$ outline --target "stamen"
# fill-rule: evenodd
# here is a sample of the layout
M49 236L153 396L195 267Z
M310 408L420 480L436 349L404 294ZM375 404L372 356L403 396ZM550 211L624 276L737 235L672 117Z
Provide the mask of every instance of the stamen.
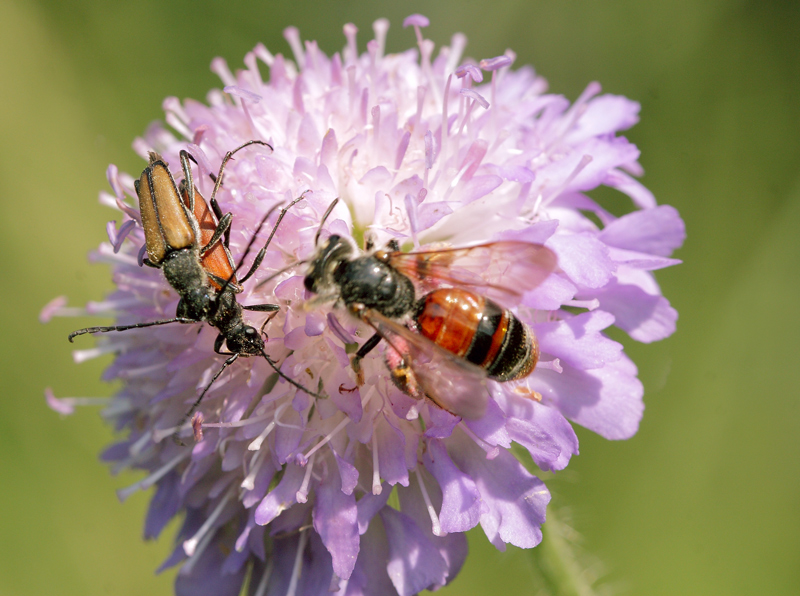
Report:
M258 450L253 456L250 463L250 470L248 474L242 482L240 486L246 490L253 490L255 485L255 478L264 460L268 450Z
M358 57L357 42L356 36L359 29L353 23L346 23L343 28L343 32L347 40L347 45L344 58L345 58L345 64L349 65L355 63Z
M248 446L248 451L256 451L260 449L263 442L268 436L279 422L278 423L278 418L286 407L291 403L287 401L277 407L273 415L273 421L267 425L267 426L258 437L251 442Z
M446 167L449 131L448 112L448 104L450 87L452 79L452 74L448 76L445 86L442 104L441 140L440 155L440 165L443 171L445 171Z
M93 263L100 263L114 265L118 265L139 266L136 258L126 253L114 253L112 245L105 243L101 243L97 250L89 253L89 261Z
M298 503L306 503L308 498L308 489L313 468L315 456L313 456L308 460L308 464L305 470L305 474L300 488L296 493L296 499Z
M590 311L594 310L599 307L600 304L598 299L594 299L590 300L571 300L564 303L565 306L569 306L579 308L585 308Z
M79 350L74 350L72 354L73 356L73 361L78 364L96 358L100 357L106 354L118 352L119 348L114 342L109 342L91 349Z
M379 460L378 446L375 427L373 429L371 441L373 465L373 474L372 491L373 495L380 495L382 491L382 486L380 481Z
M147 431L135 442L129 447L128 451L130 455L135 457L141 454L147 445L152 442L152 431Z
M193 555L189 557L182 567L182 571L188 574L192 572L193 568L200 559L203 553L210 543L216 532L208 532L197 546Z
M545 369L552 370L560 374L564 371L560 364L560 359L556 358L551 361L539 361L537 364L537 369Z
M223 422L211 423L203 422L203 428L237 428L246 426L257 423L270 418L274 414L267 414L261 415L230 422Z
M127 380L139 378L150 378L154 372L166 368L168 362L165 360L155 364L136 368L131 368L119 371L116 375L116 378Z
M304 49L301 41L299 31L296 27L291 26L284 29L283 34L284 37L289 44L294 55L295 61L299 69L302 70L305 63Z
M179 464L183 460L188 458L191 454L191 450L183 450L171 460L145 478L126 488L117 490L117 495L120 501L123 502L134 493L140 490L145 490L156 483Z
M51 388L45 388L45 396L47 405L53 410L63 415L72 415L76 406L85 406L106 405L111 402L111 398L68 397L64 398L56 398Z
M130 232L135 228L136 224L133 220L127 220L121 225L119 230L116 229L116 220L108 221L107 228L107 232L109 240L113 247L114 252L118 253L121 248L122 244Z
M170 125L173 129L180 133L183 137L188 138L192 138L192 132L178 117L174 112L168 111L165 115L165 119L166 123Z
M66 307L67 299L65 296L60 296L55 298L45 305L40 312L39 319L41 323L46 323L56 316L82 316L86 314L84 309L75 307Z
M373 125L372 138L372 145L373 155L377 156L379 148L381 115L380 105L376 105L371 109L371 113Z
M263 575L253 596L266 596L267 587L274 568L274 558L270 558L266 569Z
M491 446L481 439L462 421L458 424L464 432L482 449L486 452L486 459L489 460L496 458L500 451L497 446Z
M408 147L410 142L411 133L407 130L403 135L399 143L398 143L395 160L395 169L399 170L402 165Z
M449 53L445 70L447 74L454 72L461 59L464 50L467 44L467 37L462 33L455 33L452 37L449 49Z
M375 41L377 42L376 61L376 65L380 62L383 57L385 50L385 43L387 34L390 24L388 19L384 18L380 18L373 23L373 29L375 36Z
M302 557L306 544L308 536L308 530L306 529L301 531L298 546L298 548L293 566L290 583L285 596L296 596L296 591L302 569Z
M197 546L200 541L209 531L220 516L223 510L235 492L232 487L223 497L203 524L193 537L183 542L183 548L188 557L192 557L196 550Z
M271 68L274 63L275 59L273 55L269 51L262 43L258 43L253 51L255 56L262 60L267 66Z
M546 196L543 196L541 202L537 200L537 202L534 206L531 217L536 217L541 203L548 203L559 196L564 190L568 186L593 159L591 155L583 155L573 170L561 184L549 190ZM543 184L545 185L550 181L544 181Z
M193 433L194 439L196 443L202 442L203 438L203 423L204 417L202 412L195 412L191 419L191 422L190 422Z
M296 458L298 465L305 466L311 456L330 441L351 421L349 417L345 416L343 420L327 435L304 455L300 455ZM362 400L362 411L365 409L375 392L375 386L371 386Z
M432 523L432 533L436 536L442 536L441 525L437 514L432 504L424 483L418 466L414 468L414 469L423 497L426 507Z
M229 68L226 61L222 58L218 57L212 60L210 70L218 76L224 85L236 85L236 80ZM189 133L188 138L193 137Z
M329 327L335 336L345 344L354 343L356 339L349 333L346 330L333 312L329 312L326 317Z
M119 171L117 166L113 164L110 164L107 169L106 176L107 176L107 180L113 191L116 199L123 199L124 197L123 191L119 179Z

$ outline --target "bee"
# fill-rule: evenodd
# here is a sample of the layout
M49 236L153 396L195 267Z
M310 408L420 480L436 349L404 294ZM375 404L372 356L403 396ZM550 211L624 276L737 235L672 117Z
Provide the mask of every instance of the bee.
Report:
M429 398L438 406L458 416L473 419L481 417L485 411L489 393L478 389L488 379L503 382L524 378L534 370L539 356L538 344L532 329L507 308L518 304L523 293L540 285L557 266L556 255L543 245L521 241L501 241L467 247L402 252L394 239L385 248L360 254L350 239L333 234L315 252L304 279L305 288L316 295L310 304L333 300L343 304L351 314L368 324L376 332L358 350L352 359L353 369L360 375L360 361L383 340L387 343L384 358L395 386L416 399Z
M180 297L174 318L127 325L83 328L69 334L70 343L77 336L90 333L118 331L177 323L185 324L205 322L220 331L213 346L216 353L228 357L184 417L184 423L193 414L212 385L225 369L242 356L262 355L279 376L311 395L318 396L282 373L264 351L263 327L259 330L243 321L243 311L276 312L280 306L272 304L240 305L235 296L242 291L241 284L251 277L260 265L272 238L286 211L300 200L302 196L283 209L267 241L244 276L238 280L236 273L249 253L261 228L277 206L270 209L260 222L243 255L238 267L234 265L228 246L232 213L223 214L215 198L221 185L225 166L235 153L252 144L269 145L261 141L251 141L225 154L210 199L211 209L193 183L189 153L181 150L180 157L184 180L177 187L168 166L161 156L154 152L150 152L148 165L134 184L138 198L147 254L144 264L161 269L166 279Z

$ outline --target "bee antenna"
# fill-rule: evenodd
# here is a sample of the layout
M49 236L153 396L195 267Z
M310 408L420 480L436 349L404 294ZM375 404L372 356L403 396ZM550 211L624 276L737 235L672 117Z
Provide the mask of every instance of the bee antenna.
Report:
M324 213L318 229L315 236L314 246L316 247L324 224L327 219L339 201L339 197L335 198Z

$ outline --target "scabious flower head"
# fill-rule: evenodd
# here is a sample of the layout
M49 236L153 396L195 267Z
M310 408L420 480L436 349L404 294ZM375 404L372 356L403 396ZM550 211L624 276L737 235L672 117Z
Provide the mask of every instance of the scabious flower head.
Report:
M155 538L175 515L184 515L175 550L163 566L179 565L177 594L237 595L248 576L249 594L413 594L447 584L458 574L468 552L464 532L480 524L488 539L501 551L508 543L525 549L539 544L549 492L511 453L512 442L524 447L541 471L561 471L579 448L570 420L613 440L634 435L644 408L636 366L602 330L615 325L643 343L661 339L673 333L676 317L650 271L677 263L668 257L684 238L683 224L674 208L657 205L652 194L633 177L641 174L636 147L617 134L637 122L639 105L623 97L602 94L593 82L575 103L546 92L546 82L529 67L513 68L513 53L476 62L461 56L467 39L459 35L437 53L421 33L428 20L416 14L405 21L416 32L416 47L395 55L383 53L388 21L378 20L365 54L357 53L355 26L345 25L346 48L330 57L291 28L285 31L294 62L259 45L245 57L245 69L233 74L220 58L212 63L225 88L210 92L207 102L165 100L167 127L156 123L134 144L139 155L158 150L178 173L178 151L186 148L197 161L195 181L206 198L224 153L253 138L267 141L275 150L255 146L241 151L228 165L218 199L222 210L234 214L229 248L237 262L262 216L275 205L306 194L284 217L260 268L238 297L241 304L277 303L281 310L266 323L266 351L288 377L329 397L320 400L277 377L262 357L240 358L215 381L191 423L178 428L189 406L218 370L223 359L212 350L217 331L207 324L162 326L100 335L95 349L76 352L78 360L104 353L117 354L104 378L123 382L103 413L124 437L103 454L115 469L142 468L148 476L120 493L121 498L154 485L144 536ZM460 245L513 239L546 244L558 255L558 268L542 285L525 295L516 312L537 334L542 359L532 375L514 384L489 382L490 402L483 418L464 421L429 402L413 400L392 385L379 347L363 361L364 385L358 386L349 359L353 344L362 344L371 330L332 304L308 311L302 262L312 258L322 214L336 197L342 199L322 228L322 239L331 233L419 247L433 243ZM140 267L144 240L132 178L111 167L108 176L114 194L101 194L101 202L122 212L121 227L114 223L94 259L112 264L117 289L102 303L88 306L85 312L116 315L120 325L173 317L178 297L157 269ZM603 184L630 196L633 212L617 218L585 193ZM187 448L169 440L175 431L199 440ZM63 413L81 401L61 402L48 393L48 403ZM76 313L56 301L42 315ZM262 325L266 313L245 313L249 324Z

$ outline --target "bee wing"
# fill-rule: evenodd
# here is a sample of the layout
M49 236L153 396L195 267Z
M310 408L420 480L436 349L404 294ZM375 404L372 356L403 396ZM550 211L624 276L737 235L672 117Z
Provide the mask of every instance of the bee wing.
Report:
M420 251L407 253L395 252L390 255L391 265L405 275L418 282L426 291L437 287L443 283L470 290L493 299L506 306L516 306L524 293L538 287L557 267L557 257L551 250L540 244L521 241L499 241L470 247Z
M386 349L395 351L409 366L420 389L438 406L465 419L474 419L482 417L486 409L489 394L486 385L486 374L485 370L445 350L423 336L373 310L368 310L360 316L379 333L388 344Z

